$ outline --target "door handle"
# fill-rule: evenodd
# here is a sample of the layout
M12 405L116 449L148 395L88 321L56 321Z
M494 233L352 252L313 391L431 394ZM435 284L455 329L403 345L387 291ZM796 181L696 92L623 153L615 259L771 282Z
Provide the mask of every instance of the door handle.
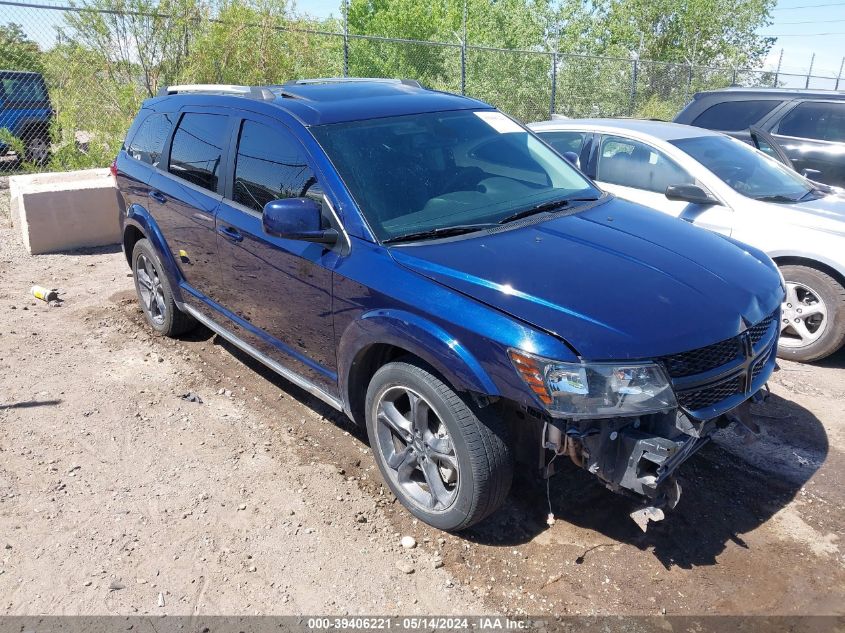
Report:
M161 192L154 190L150 190L148 194L149 197L156 202L163 204L167 203L167 198Z
M233 242L241 242L243 238L242 234L238 230L233 227L229 226L218 226L218 233L227 239Z

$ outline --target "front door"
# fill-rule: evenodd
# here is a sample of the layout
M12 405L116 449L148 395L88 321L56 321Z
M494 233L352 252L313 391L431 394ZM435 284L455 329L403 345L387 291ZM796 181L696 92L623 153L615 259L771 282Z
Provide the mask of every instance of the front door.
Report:
M699 184L687 171L658 149L643 142L619 136L603 135L598 147L595 180L601 187L623 198L687 221L701 227L727 235L731 235L732 213L726 207L718 205L704 205L668 199L665 194L667 186L684 184Z
M262 225L262 208L270 200L294 197L311 197L328 207L304 149L298 140L278 122L256 118L242 119L237 134L237 150L231 165L233 177L218 216L218 246L222 276L226 290L222 302L240 335L266 355L307 378L330 393L336 393L336 363L332 311L332 271L339 255L339 248L316 243L278 238L265 234Z
M803 101L784 115L773 132L775 139L789 156L796 170L812 180L834 186L845 187L845 106L845 101Z

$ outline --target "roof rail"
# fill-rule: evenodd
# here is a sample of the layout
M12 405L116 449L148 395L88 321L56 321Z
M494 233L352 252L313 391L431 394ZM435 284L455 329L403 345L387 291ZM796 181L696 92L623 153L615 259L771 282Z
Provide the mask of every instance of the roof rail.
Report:
M253 86L222 84L185 84L163 87L157 92L157 96L164 96L178 94L207 94L241 96L252 99L269 101L277 98L268 88Z
M375 78L345 77L331 77L329 78L319 78L291 80L283 84L287 86L336 83L378 82L400 84L423 89L427 88L417 80L409 79Z

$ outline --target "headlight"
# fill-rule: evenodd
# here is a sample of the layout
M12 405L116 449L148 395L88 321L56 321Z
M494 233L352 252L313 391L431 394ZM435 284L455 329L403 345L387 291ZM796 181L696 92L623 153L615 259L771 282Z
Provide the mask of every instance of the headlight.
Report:
M519 375L552 415L556 417L595 418L646 414L676 408L677 402L666 374L659 365L649 362L627 363L573 363L551 360L516 350L509 350L509 355Z

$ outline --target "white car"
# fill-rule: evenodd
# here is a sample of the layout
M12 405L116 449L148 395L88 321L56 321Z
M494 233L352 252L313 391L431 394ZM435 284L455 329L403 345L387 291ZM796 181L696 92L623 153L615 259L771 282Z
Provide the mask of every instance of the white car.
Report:
M660 121L612 119L559 119L530 125L534 132L576 165L604 189L622 197L729 236L763 250L778 264L787 284L787 298L783 306L778 356L801 361L815 361L836 352L845 343L845 198L839 192L810 181L758 149L723 134L704 129ZM764 139L758 146L773 154L778 148L771 139Z

